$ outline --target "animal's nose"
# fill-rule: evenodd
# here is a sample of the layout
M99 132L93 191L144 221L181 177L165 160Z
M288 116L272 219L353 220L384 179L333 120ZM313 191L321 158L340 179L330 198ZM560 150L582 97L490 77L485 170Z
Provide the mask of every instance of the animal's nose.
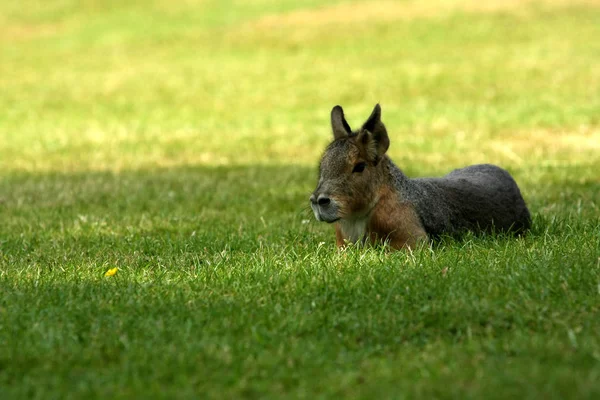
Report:
M313 205L326 206L330 204L331 200L327 195L323 194L318 195L318 197L313 194L313 195L310 196L310 201Z
M331 201L329 197L325 195L321 194L322 195L319 195L317 202L320 206L325 206L329 204L330 204Z

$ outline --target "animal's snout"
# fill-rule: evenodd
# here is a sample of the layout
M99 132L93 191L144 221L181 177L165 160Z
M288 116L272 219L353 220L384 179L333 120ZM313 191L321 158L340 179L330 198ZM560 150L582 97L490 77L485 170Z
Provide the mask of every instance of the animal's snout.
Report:
M338 214L338 207L335 201L334 201L326 194L321 193L317 194L313 193L310 197L311 207L314 213L317 220L322 221L331 222L335 221L339 219Z

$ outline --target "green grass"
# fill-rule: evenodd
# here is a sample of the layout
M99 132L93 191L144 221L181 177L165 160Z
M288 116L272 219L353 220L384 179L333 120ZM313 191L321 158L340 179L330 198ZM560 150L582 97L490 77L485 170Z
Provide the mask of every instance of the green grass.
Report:
M0 3L0 399L133 398L596 398L600 397L600 47L600 4L594 1L476 2L470 0L377 2L257 1L88 1L56 0ZM411 176L440 175L469 163L492 162L507 168L517 179L534 217L533 231L523 238L478 237L450 240L409 253L379 248L335 250L332 226L316 223L307 207L320 153L330 139L329 110L341 103L353 127L362 122L379 101L391 138L390 156ZM106 270L118 267L116 276L104 277Z

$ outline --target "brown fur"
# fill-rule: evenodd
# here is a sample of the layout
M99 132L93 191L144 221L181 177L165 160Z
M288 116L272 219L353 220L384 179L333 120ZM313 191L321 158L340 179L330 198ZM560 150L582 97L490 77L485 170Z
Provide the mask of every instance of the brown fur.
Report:
M344 237L341 227L339 223L336 223L335 226L336 239L336 243L338 247L344 247L346 243L347 238Z
M394 249L413 248L420 242L426 240L427 236L425 231L419 220L417 213L413 206L407 203L399 201L397 194L388 186L383 186L379 192L379 200L371 213L367 224L366 237L370 244L387 243ZM335 224L336 239L337 247L344 247L349 238L345 236L339 222Z
M368 223L367 229L367 233L371 242L375 243L382 240L389 242L390 246L396 249L409 248L413 248L420 242L427 239L426 233L418 218L416 211L412 205L408 203L399 201L398 196L389 186L384 186L380 192L380 199Z

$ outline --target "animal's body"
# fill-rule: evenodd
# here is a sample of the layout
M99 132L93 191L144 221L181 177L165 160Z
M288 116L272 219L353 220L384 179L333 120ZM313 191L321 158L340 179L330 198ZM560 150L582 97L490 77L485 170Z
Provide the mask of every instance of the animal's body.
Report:
M317 220L335 223L337 244L342 247L346 242L387 242L394 248L414 247L420 241L437 238L442 235L458 235L467 231L480 232L523 232L529 228L531 223L530 215L517 184L507 171L499 167L487 164L475 165L455 170L440 178L408 178L385 154L389 146L389 139L385 127L381 121L381 109L378 104L360 130L352 131L346 121L341 107L335 106L331 115L334 140L327 148L321 161L319 184L309 200Z

